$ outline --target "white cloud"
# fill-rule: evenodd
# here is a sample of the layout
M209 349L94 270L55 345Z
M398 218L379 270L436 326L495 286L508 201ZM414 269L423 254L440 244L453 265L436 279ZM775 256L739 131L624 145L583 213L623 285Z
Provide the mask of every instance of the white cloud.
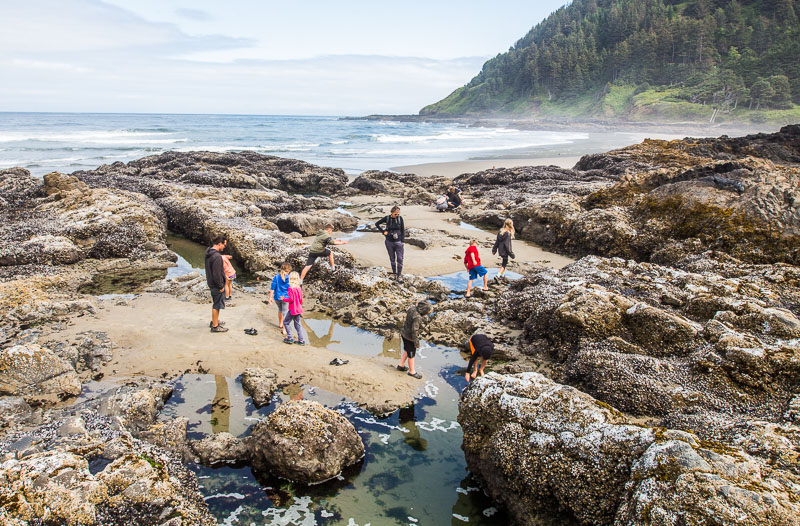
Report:
M442 98L477 74L486 57L439 60L426 57L396 57L373 55L340 55L291 60L238 59L211 60L214 54L253 43L249 39L220 35L188 35L173 23L151 22L124 9L96 0L13 0L3 10L5 26L0 35L0 76L10 81L0 83L0 111L76 111L356 115L370 113L415 113L422 107ZM203 16L204 11L195 10L182 16Z
M190 20L197 21L202 21L204 22L213 20L214 18L211 14L205 11L197 9L187 8L183 8L177 9L174 12L178 17Z

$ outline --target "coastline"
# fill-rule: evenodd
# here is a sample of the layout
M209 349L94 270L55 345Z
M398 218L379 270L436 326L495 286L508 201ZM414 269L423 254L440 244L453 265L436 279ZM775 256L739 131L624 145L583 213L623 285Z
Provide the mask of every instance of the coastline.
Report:
M494 168L514 168L522 166L556 166L560 168L570 169L578 162L580 156L563 155L565 156L529 158L518 158L483 160L470 159L459 161L425 163L391 167L390 170L403 173L410 173L420 176L440 176L452 178L465 173L473 173Z

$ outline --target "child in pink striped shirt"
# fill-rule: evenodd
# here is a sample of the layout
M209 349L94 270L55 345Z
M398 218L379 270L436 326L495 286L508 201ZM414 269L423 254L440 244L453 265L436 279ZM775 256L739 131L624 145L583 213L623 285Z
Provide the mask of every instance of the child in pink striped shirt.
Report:
M284 327L286 331L286 338L282 341L289 344L293 343L305 345L303 338L300 320L303 312L302 308L303 296L301 285L300 276L296 271L289 274L288 305L288 312L284 319ZM297 335L297 339L293 340L291 334L290 326L293 322Z

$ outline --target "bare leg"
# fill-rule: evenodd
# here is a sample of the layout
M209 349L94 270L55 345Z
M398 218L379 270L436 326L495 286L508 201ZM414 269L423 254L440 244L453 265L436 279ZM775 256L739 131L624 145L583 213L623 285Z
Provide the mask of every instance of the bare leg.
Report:
M473 280L469 280L466 292L466 297L468 297L471 295L471 291Z
M483 285L483 290L489 290L488 285L488 274L484 274L483 279L484 287Z
M416 374L415 367L415 358L408 357L408 363L409 369L408 374L412 375Z
M225 291L226 298L230 298L232 294L232 280L226 278Z
M214 327L218 326L219 320L219 314L220 310L212 309L212 327Z
M334 257L333 253L330 253L329 256L329 262L332 270L335 269Z
M304 280L306 275L310 269L311 269L312 265L307 265L309 266L305 266L302 271L300 277L301 281L303 281Z
M286 336L286 331L283 324L283 315L280 311L277 313L278 321L278 326L281 330L284 336Z
M406 366L405 365L405 364L408 358L407 355L406 351L403 351L401 356L400 365L399 363L400 367Z

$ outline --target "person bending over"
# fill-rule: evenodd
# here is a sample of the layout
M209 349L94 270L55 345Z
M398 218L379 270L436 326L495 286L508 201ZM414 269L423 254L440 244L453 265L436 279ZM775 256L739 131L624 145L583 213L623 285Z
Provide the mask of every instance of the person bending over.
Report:
M467 342L468 349L471 355L470 360L467 366L467 370L465 377L468 382L473 379L484 375L484 371L487 364L494 351L494 345L486 335L478 333L473 335Z

